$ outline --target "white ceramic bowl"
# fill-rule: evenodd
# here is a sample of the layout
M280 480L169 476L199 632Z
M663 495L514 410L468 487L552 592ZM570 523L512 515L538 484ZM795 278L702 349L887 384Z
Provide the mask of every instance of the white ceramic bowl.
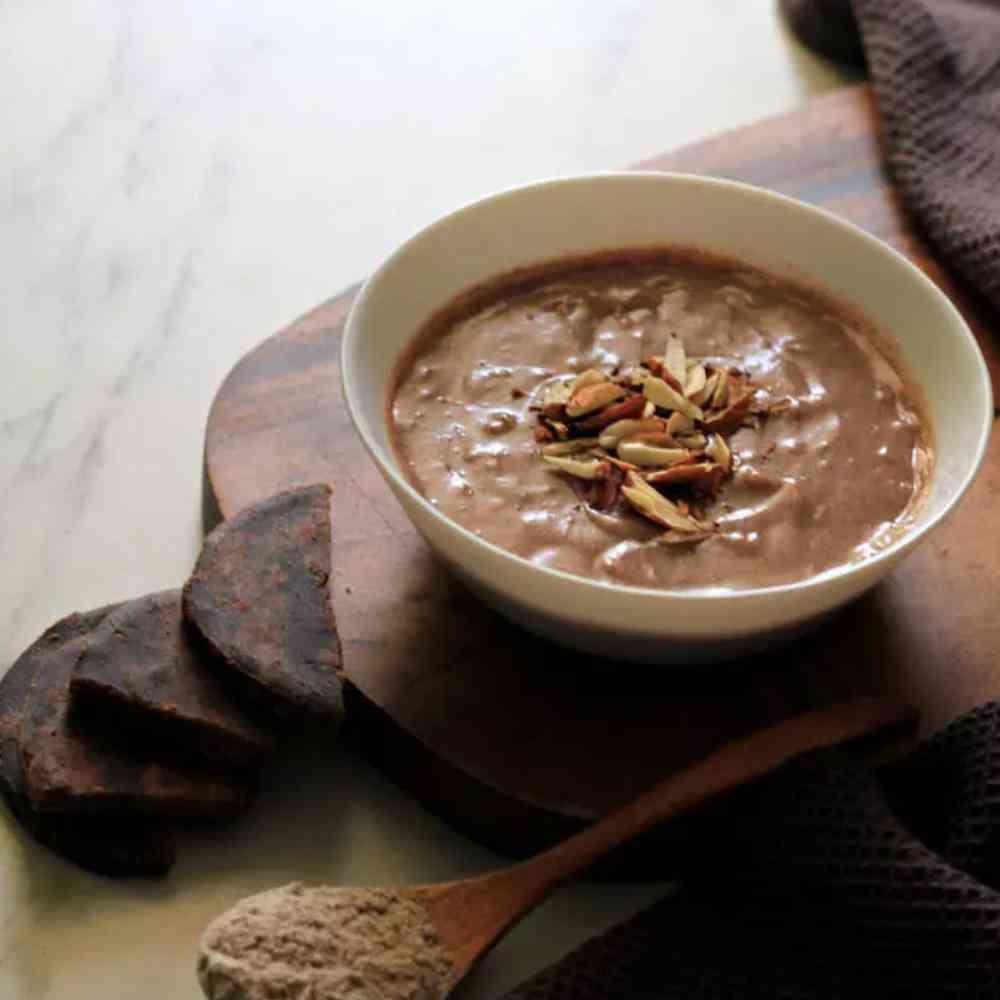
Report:
M799 632L877 583L953 509L980 467L993 417L991 391L984 359L963 318L932 282L895 250L836 216L766 190L722 180L675 174L632 172L550 180L508 190L460 208L417 234L396 250L366 282L348 318L342 346L343 387L349 411L369 453L410 518L434 551L489 603L521 625L565 644L622 658L658 663L704 662L738 655ZM923 387L936 434L937 463L927 500L910 530L877 556L790 584L739 590L666 591L598 582L537 565L492 545L438 512L403 476L389 442L386 423L387 395L399 354L430 315L459 292L517 267L602 250L666 244L700 247L813 283L860 309L897 340L906 364Z

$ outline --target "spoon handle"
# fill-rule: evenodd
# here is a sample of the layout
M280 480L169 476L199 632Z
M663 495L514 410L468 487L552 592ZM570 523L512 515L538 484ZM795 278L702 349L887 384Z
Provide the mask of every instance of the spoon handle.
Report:
M613 811L581 832L520 865L508 874L517 872L521 902L530 908L550 891L620 845L667 820L692 811L711 800L769 774L797 755L838 744L899 738L915 733L917 714L912 708L889 700L870 698L840 703L797 716L727 744L704 759L668 777L626 805Z

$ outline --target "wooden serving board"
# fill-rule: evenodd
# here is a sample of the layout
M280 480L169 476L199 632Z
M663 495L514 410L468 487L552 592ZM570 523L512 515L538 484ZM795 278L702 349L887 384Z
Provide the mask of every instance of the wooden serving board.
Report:
M205 450L205 527L282 488L324 479L334 485L334 598L344 646L347 727L388 774L448 820L497 849L514 855L534 851L628 798L672 769L707 752L720 742L804 707L863 692L896 693L921 707L925 731L936 728L966 708L1000 694L1000 617L994 611L1000 577L1000 437L995 435L982 474L955 516L888 580L811 638L755 662L681 673L589 660L527 635L485 608L435 562L358 443L342 404L338 382L338 335L354 290L324 304L259 346L234 368L217 394L208 422ZM642 164L643 168L710 173L759 183L831 209L871 230L907 254L951 295L975 327L998 386L1000 354L983 309L942 271L910 228L880 168L872 96L864 85L819 98L800 110Z

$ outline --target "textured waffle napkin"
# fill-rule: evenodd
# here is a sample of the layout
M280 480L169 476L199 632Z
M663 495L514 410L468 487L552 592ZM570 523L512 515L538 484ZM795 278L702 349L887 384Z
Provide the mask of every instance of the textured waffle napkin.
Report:
M882 119L886 159L904 202L942 259L1000 309L1000 0L780 0L793 29L806 44L834 58L867 62Z
M1000 704L991 703L959 719L900 764L875 776L835 751L802 757L743 795L732 823L714 823L716 843L693 859L684 892L658 904L581 948L509 994L507 1000L641 1000L771 998L814 1000L841 998L1000 997Z

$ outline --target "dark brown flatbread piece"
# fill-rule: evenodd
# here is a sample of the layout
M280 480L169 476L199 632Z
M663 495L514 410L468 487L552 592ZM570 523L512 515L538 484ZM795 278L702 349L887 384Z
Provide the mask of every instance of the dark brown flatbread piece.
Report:
M192 576L184 588L184 613L229 667L270 696L299 711L319 716L335 716L341 713L340 648L330 597L331 545L330 488L325 485L315 485L282 493L243 510L208 535Z
M37 812L28 799L20 750L20 723L42 653L83 635L105 615L109 608L102 608L84 615L72 615L53 626L17 660L0 681L0 791L14 815L38 841L89 871L107 876L162 876L172 867L175 855L173 838L167 829L144 820L114 819L68 815L44 815Z
M147 746L164 748L167 759L196 761L210 769L223 771L258 765L273 750L274 742L269 730L235 703L231 692L226 690L212 661L214 654L181 616L181 591L176 589L144 596L117 606L87 635L86 646L73 671L70 688L74 708L83 709L90 723L117 727L126 737Z
M132 755L104 746L97 731L83 732L79 719L70 712L70 679L75 663L85 648L86 634L95 623L84 616L70 616L49 629L23 656L31 664L21 668L33 673L20 710L16 737L27 798L38 812L160 817L172 820L229 818L241 812L249 804L251 782L226 775L202 775L153 760L138 750Z

